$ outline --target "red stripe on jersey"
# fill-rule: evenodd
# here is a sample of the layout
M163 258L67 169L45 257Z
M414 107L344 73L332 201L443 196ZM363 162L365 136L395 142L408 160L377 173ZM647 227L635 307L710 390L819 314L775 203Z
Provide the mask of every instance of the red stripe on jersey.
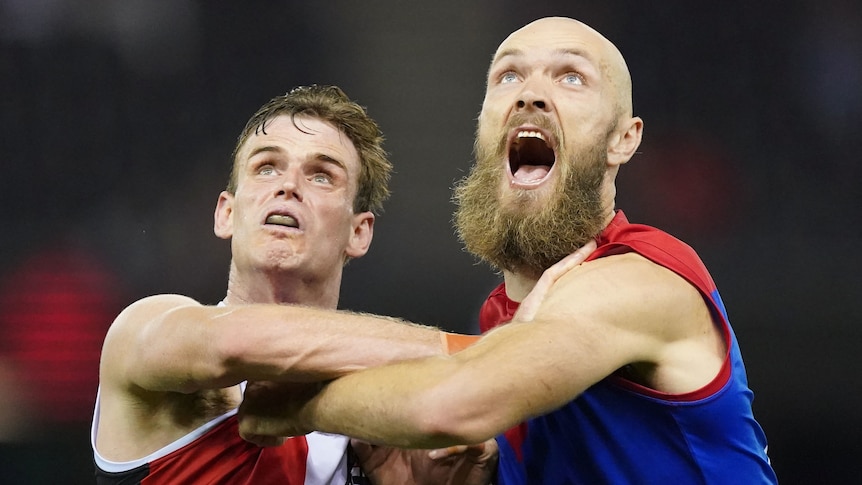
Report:
M239 437L237 418L232 416L190 444L170 454L150 462L150 473L141 481L141 485L177 485L193 483L249 485L303 485L305 481L308 446L304 436L289 438L283 445L276 447L260 447L245 441Z

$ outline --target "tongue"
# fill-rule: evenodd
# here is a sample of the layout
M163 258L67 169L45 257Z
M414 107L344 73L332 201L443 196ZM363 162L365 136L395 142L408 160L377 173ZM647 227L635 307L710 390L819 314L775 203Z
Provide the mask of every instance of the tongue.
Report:
M526 183L539 181L543 179L548 175L551 166L543 165L521 165L513 175L517 181Z

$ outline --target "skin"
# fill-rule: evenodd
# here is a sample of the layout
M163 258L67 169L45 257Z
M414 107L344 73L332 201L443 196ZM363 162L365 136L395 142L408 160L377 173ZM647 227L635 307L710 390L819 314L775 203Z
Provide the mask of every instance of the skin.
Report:
M531 417L544 414L574 399L590 386L628 365L628 378L657 391L676 394L698 390L716 378L725 356L725 345L699 292L677 275L633 253L604 257L572 268L549 285L531 273L515 270L503 272L509 298L528 303L511 323L486 334L477 344L451 356L435 356L362 371L337 379L316 393L273 408L248 399L240 409L240 432L249 434L290 435L312 429L349 434L372 442L398 446L435 447L484 441ZM607 160L602 196L606 224L614 217L615 177L620 166L630 159L641 142L643 122L631 112L631 83L623 58L613 44L592 29L572 19L546 18L532 23L512 34L501 44L491 65L478 133L479 143L493 143L507 135L506 121L518 113L544 116L562 132L569 146L599 141L606 146ZM507 169L501 169L499 197L503 205L519 204L512 210L530 210L548 202L553 181L576 159L557 153L557 163L543 180L515 180ZM533 197L515 197L527 190ZM352 418L361 411L363 420Z
M240 404L240 381L266 381L302 389L301 383L330 379L370 366L441 353L439 331L398 321L335 311L345 260L365 255L372 240L374 216L371 212L354 213L352 208L357 189L360 158L350 140L332 126L315 118L297 116L295 125L284 115L268 123L265 131L250 137L237 156L243 165L236 194L220 193L214 215L214 231L219 237L232 240L232 257L225 307L207 306L181 295L156 295L133 303L116 318L105 337L100 370L100 419L96 447L107 460L126 461L141 458L176 440L211 419ZM290 214L299 223L297 228L265 224L271 213Z

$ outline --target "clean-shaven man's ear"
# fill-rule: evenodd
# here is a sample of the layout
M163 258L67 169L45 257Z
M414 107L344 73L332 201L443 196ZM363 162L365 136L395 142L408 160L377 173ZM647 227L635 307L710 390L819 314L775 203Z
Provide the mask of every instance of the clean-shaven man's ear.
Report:
M231 239L233 230L232 207L235 196L226 191L222 191L219 196L214 214L214 232L217 237L224 239Z
M364 255L368 252L373 236L373 228L375 217L372 212L364 212L353 215L352 231L348 245L345 251L347 257L351 259L360 257Z

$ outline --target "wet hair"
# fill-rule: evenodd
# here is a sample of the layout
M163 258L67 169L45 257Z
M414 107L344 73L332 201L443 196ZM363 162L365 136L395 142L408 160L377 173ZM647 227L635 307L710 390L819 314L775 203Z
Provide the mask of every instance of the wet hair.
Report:
M288 115L296 126L295 116L309 116L330 124L350 139L359 155L360 161L360 169L357 192L353 205L354 213L370 211L377 213L382 210L382 205L389 195L388 183L391 175L392 166L383 147L383 135L377 123L369 117L365 109L351 99L337 86L310 85L295 88L286 94L275 97L260 108L249 120L239 136L232 156L233 166L226 190L233 195L237 188L240 164L237 158L242 147L252 134L266 133L266 124L280 115Z

